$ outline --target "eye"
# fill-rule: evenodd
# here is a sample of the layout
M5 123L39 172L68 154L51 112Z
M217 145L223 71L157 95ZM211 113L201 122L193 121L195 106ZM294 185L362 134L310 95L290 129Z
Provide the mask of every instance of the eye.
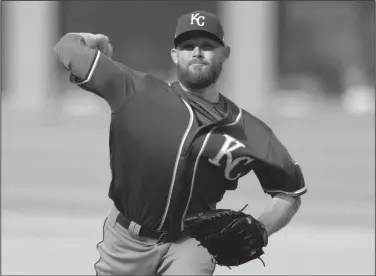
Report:
M195 47L195 45L191 43L185 43L181 45L180 48L181 50L185 50L192 51Z
M205 43L201 45L202 50L209 51L214 49L216 47L210 43Z

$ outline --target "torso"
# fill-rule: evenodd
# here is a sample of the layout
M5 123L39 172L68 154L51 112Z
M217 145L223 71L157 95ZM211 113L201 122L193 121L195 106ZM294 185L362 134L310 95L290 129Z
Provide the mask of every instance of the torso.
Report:
M208 117L197 111L190 102L176 86L171 87L167 84L152 78L147 78L143 84L139 86L132 100L121 110L112 115L110 140L111 152L111 165L113 177L110 190L110 196L124 215L142 225L147 225L153 228L176 228L184 216L190 213L203 211L214 207L222 198L226 190L235 189L239 178L252 170L253 159L247 152L247 146L239 140L244 140L245 136L240 127L241 111L237 106L228 107L228 103L223 96L217 107L217 114L212 117ZM223 121L220 125L216 127L217 118Z

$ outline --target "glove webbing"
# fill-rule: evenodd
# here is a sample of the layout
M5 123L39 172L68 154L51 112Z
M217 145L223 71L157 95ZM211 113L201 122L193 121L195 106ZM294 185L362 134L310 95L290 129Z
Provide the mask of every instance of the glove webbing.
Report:
M264 267L266 267L265 263L259 255L257 258L258 259L262 262L262 263ZM246 204L243 208L238 211L239 212L241 212L245 210L248 206L248 204ZM217 266L218 264L218 263L216 259L216 256L214 256L215 261L214 262ZM202 243L200 243L196 246L203 246ZM231 270L232 268L230 266L226 266ZM262 249L260 253L263 253ZM224 230L225 229L221 230L224 231ZM235 265L238 266L238 265L239 264ZM246 238L248 238L247 236Z

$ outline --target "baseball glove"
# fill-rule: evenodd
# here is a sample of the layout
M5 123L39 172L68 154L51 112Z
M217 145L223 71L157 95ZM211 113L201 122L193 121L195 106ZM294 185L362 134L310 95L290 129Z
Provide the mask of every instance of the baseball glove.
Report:
M185 221L185 226L188 231L188 235L198 240L200 243L199 245L205 247L214 258L218 265L230 267L243 264L255 259L260 259L265 266L264 262L259 257L264 254L263 248L268 244L268 236L263 224L250 215L243 213L244 208L239 211L235 211L227 209L222 209L214 210L199 214L195 216L188 217Z

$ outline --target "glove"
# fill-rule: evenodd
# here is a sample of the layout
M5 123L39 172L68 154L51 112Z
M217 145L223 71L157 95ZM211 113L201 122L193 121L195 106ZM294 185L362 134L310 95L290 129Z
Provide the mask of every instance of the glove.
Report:
M109 41L108 37L102 34L81 33L76 33L79 35L83 38L84 41L86 46L92 49L98 49L103 54L109 57L112 57L113 52L113 48Z
M260 259L265 265L260 256L264 254L263 248L268 244L268 236L263 224L253 217L242 212L242 210L236 211L225 209L221 209L205 212L195 216L189 217L185 220L185 226L188 231L188 235L198 240L200 243L199 245L205 247L214 258L218 265L230 267L243 264L255 259Z

